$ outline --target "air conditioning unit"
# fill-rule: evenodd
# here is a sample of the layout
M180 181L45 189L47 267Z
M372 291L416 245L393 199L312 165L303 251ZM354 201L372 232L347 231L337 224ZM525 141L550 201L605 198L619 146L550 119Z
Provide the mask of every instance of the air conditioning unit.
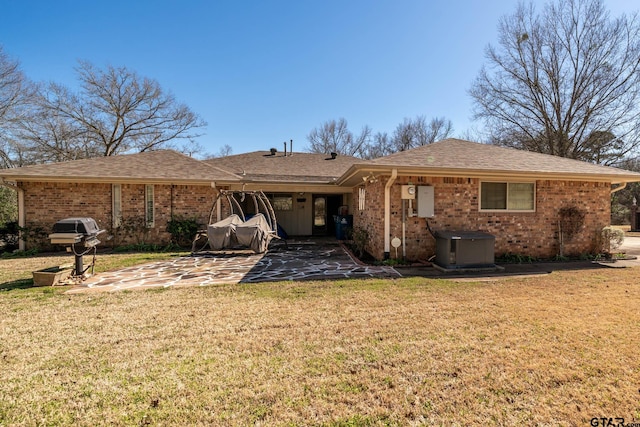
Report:
M448 269L465 268L480 268L495 267L495 258L494 254L495 242L495 236L488 233L472 231L438 231L435 233L436 243L436 254L435 263L441 267Z

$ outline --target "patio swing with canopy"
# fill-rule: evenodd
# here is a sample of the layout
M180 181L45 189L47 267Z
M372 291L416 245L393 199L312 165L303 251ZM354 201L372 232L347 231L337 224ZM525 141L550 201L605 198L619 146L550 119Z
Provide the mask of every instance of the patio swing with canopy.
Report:
M192 246L192 253L204 250L207 245L213 250L219 250L233 248L240 246L248 247L256 253L266 253L271 240L281 238L278 234L278 226L276 216L271 203L263 191L231 190L218 190L218 194L212 206L209 217L207 229L197 233ZM231 213L228 217L214 223L213 216L222 200L226 200ZM255 214L250 216L246 215L241 205L248 197L252 200ZM208 238L202 243L204 237Z

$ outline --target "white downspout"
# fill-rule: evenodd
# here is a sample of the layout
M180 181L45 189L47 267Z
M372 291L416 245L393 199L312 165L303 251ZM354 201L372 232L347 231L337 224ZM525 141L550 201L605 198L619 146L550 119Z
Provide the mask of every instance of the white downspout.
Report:
M12 189L16 191L18 196L18 225L20 228L24 228L26 223L25 219L24 198L24 190L16 185L10 184L6 182L0 177L0 184L8 188ZM26 247L25 242L22 237L22 232L20 232L19 245L19 250L25 251Z
M392 169L391 176L385 185L384 202L385 203L384 210L384 259L388 259L390 255L390 217L391 213L390 198L390 189L397 177L397 169Z

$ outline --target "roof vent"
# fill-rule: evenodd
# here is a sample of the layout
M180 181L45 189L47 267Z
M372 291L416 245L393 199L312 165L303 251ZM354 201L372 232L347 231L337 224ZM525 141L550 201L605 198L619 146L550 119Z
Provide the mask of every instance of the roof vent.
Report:
M271 148L270 151L271 155L274 156L276 155L277 151L277 149L275 148Z
M330 155L331 155L331 159L336 159L338 155L336 152L331 152Z

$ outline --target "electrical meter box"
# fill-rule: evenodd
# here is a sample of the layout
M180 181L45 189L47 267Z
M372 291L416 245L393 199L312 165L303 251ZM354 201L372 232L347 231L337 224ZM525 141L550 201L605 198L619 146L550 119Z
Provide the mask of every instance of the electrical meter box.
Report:
M406 200L411 200L415 199L416 191L416 187L413 185L403 185L401 189L401 199Z
M417 186L417 216L423 218L430 218L435 216L434 209L434 187L430 186Z

